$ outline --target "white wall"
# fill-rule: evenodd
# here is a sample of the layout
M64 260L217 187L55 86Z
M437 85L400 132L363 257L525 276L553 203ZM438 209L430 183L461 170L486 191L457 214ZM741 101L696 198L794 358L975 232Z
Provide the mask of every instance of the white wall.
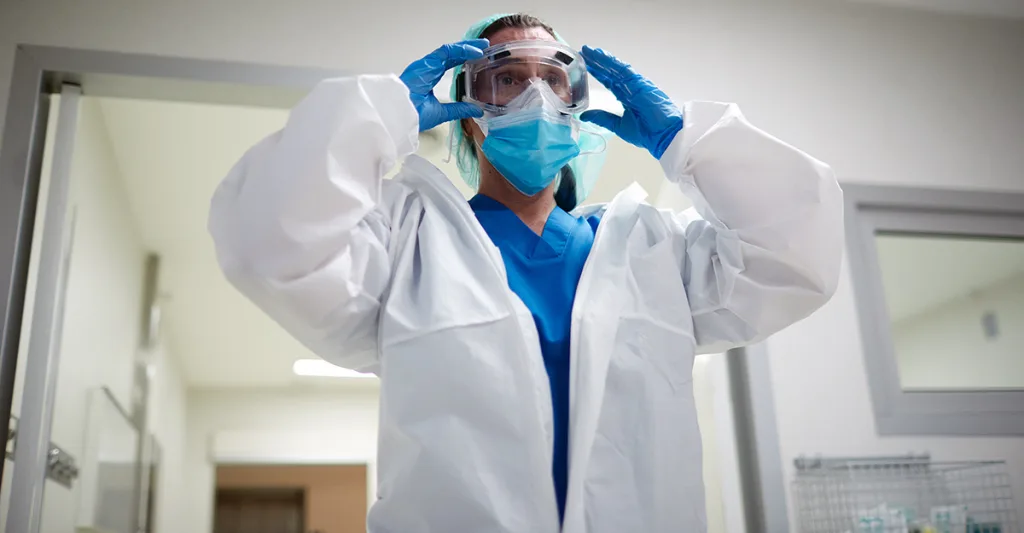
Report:
M124 194L119 170L114 161L102 114L95 100L83 97L80 107L76 143L71 166L70 208L76 213L73 249L68 273L60 358L51 439L75 457L82 467L83 476L71 491L51 482L47 484L44 499L42 531L60 533L71 531L77 519L88 520L92 499L87 472L95 472L90 456L95 442L87 438L98 389L108 387L122 406L130 406L135 354L138 344L145 252ZM180 470L180 445L175 441L183 441L184 388L170 354L162 349L155 354L154 392L161 411L155 418L155 431L176 455L166 458L170 470ZM24 370L31 320L26 320L19 366ZM173 505L174 487L168 485L165 498ZM20 413L20 386L14 408Z
M186 421L187 395L178 361L166 338L153 355L153 369L148 410L148 424L160 447L161 461L156 488L155 533L183 533L189 531L182 525L188 509L183 505L187 488L184 468L187 425Z
M992 387L1019 388L1024 387L1024 274L996 283L969 296L959 297L893 324L893 333L902 386L906 388L988 388ZM998 324L998 337L987 339L981 318L987 313L994 313Z

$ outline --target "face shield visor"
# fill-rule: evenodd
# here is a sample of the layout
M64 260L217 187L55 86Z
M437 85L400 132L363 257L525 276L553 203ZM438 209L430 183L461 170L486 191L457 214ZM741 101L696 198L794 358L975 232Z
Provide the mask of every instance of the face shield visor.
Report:
M535 83L545 83L552 94L558 111L567 114L576 114L586 109L589 103L587 70L583 58L575 51L563 44L551 41L517 41L486 48L483 58L465 63L464 86L465 100L476 104L491 114L500 115L513 110L519 96Z

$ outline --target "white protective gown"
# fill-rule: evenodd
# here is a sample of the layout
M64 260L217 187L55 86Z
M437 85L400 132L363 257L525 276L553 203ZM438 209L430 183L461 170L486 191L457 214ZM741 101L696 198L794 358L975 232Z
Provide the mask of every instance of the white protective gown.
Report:
M437 168L417 156L418 118L405 86L393 75L324 80L293 110L285 127L254 146L233 168L213 197L209 225L222 269L237 288L315 353L342 367L378 373L381 379L378 497L368 515L371 533L553 533L560 531L551 471L553 440L551 397L534 322L528 309L508 287L502 259L459 192ZM697 213L664 213L643 202L645 192L634 184L600 209L604 214L578 287L572 320L569 480L564 532L570 533L698 532L706 530L701 445L692 391L691 368L695 354L758 341L803 318L827 301L836 287L843 244L841 191L829 167L749 124L734 104L695 102L684 105L685 126L661 158L666 176L694 201ZM399 177L384 181L383 175L404 161Z

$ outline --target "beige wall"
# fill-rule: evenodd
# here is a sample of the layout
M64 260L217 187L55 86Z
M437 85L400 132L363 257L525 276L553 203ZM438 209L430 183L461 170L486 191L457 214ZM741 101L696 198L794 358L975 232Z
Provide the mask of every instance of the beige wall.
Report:
M361 533L366 531L367 498L366 487L367 469L365 465L292 466L284 465L226 465L217 467L216 476L217 489L274 488L302 488L305 492L305 530L323 533Z

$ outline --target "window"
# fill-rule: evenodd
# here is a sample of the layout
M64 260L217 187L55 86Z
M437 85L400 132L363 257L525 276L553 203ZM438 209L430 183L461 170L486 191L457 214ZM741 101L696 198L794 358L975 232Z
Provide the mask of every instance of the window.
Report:
M847 245L877 426L881 434L1024 435L1024 194L1003 194L883 187L845 186Z

